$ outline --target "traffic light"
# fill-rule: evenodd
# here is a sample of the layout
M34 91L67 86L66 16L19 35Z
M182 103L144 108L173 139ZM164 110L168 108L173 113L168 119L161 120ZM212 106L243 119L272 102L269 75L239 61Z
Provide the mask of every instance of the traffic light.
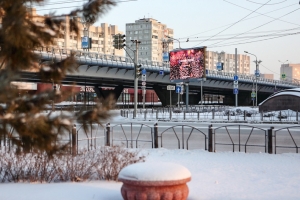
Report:
M136 65L136 69L135 70L136 74L136 78L139 78L141 74L141 69L142 65Z
M123 35L119 34L119 49L125 48L124 47L126 44L126 38L125 40L126 36L127 35Z
M113 36L113 46L115 49L119 49L119 36L121 35L117 34Z

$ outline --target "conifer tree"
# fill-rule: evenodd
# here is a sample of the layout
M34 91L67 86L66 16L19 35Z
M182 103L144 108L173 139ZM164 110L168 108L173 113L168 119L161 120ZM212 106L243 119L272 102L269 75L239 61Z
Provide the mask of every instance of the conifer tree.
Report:
M26 93L22 93L10 83L19 79L23 71L35 71L39 76L43 82L52 82L56 84L60 84L67 74L75 72L78 66L75 58L73 54L62 60L46 63L41 63L39 55L33 51L42 46L52 45L60 33L60 28L65 22L63 16L70 16L70 32L75 32L80 38L80 30L74 18L79 17L89 23L94 23L98 18L109 10L116 3L112 0L90 0L80 9L76 9L69 13L59 16L54 13L47 15L42 23L37 23L33 21L28 11L28 5L35 4L43 5L44 0L0 0L0 17L1 21L0 34L0 139L5 137L10 139L17 147L18 151L27 151L46 152L50 155L63 151L65 147L55 141L62 137L66 130L70 130L73 123L77 122L82 123L85 131L88 131L89 124L94 123L100 123L105 119L110 118L109 110L113 107L114 103L111 98L98 102L96 106L91 110L87 110L76 112L71 112L56 116L51 113L47 114L42 113L51 103L53 99L57 102L65 100L71 93L67 91L59 91L51 90L32 95Z

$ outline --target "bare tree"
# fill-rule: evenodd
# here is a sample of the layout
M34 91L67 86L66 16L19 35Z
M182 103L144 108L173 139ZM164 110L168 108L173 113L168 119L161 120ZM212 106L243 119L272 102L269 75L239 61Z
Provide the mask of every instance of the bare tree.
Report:
M0 29L0 117L0 138L5 137L9 137L18 147L18 151L27 151L32 150L38 152L46 152L50 155L63 151L65 146L60 145L56 142L57 138L61 137L66 129L69 130L71 125L77 120L84 125L84 130L88 131L88 124L93 123L98 123L110 117L108 111L113 107L114 103L111 98L98 102L96 106L91 110L74 113L62 114L58 116L54 116L50 114L44 115L40 113L50 104L52 100L58 101L62 101L69 97L71 92L65 91L57 91L51 90L34 95L20 93L17 88L13 87L11 83L19 77L22 71L31 70L36 71L42 81L60 84L67 74L75 72L78 66L74 54L62 60L41 65L39 56L34 53L34 49L44 45L52 45L55 39L60 33L60 28L65 22L62 16L70 16L70 31L74 32L79 35L79 27L72 17L79 17L90 23L94 23L98 18L109 10L116 3L112 0L90 0L81 9L77 9L65 15L58 16L52 13L45 17L43 23L38 23L33 21L31 16L28 12L28 5L32 4L38 4L43 5L44 0L0 0L0 17L2 21L2 25ZM12 137L11 132L12 128L17 137Z

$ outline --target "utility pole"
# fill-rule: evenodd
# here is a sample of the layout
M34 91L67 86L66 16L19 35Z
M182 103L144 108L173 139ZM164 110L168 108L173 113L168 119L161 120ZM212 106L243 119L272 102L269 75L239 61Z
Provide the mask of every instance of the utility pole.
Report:
M258 78L260 75L259 68L259 64L263 61L259 60L258 62L257 58L258 57L254 54L247 52L249 51L244 51L245 53L255 56L256 60L254 61L256 65L256 67L255 74L254 74L256 78L256 90L255 88L256 94L255 93L256 97L256 106L257 108L258 96L258 88L257 86Z
M138 91L138 80L141 72L140 71L141 66L139 65L138 64L138 47L141 42L137 40L131 40L134 44L135 42L136 47L134 51L134 110L133 117L135 120L137 113L137 107Z
M237 76L237 48L235 48L235 76ZM235 107L239 106L238 105L238 93L236 93L235 96Z

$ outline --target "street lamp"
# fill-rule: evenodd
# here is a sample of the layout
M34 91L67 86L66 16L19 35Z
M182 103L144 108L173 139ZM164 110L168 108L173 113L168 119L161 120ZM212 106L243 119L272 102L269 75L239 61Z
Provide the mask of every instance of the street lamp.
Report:
M179 49L181 49L180 42L178 39L173 38L169 36L165 36L168 38L172 40L175 40L179 42Z
M258 94L257 85L258 77L260 76L259 69L259 64L263 61L258 60L260 61L257 61L257 56L254 54L247 52L249 51L244 51L245 53L255 56L256 60L254 61L256 65L255 75L256 79L256 90L255 88L256 94L256 106L257 108L257 104Z

